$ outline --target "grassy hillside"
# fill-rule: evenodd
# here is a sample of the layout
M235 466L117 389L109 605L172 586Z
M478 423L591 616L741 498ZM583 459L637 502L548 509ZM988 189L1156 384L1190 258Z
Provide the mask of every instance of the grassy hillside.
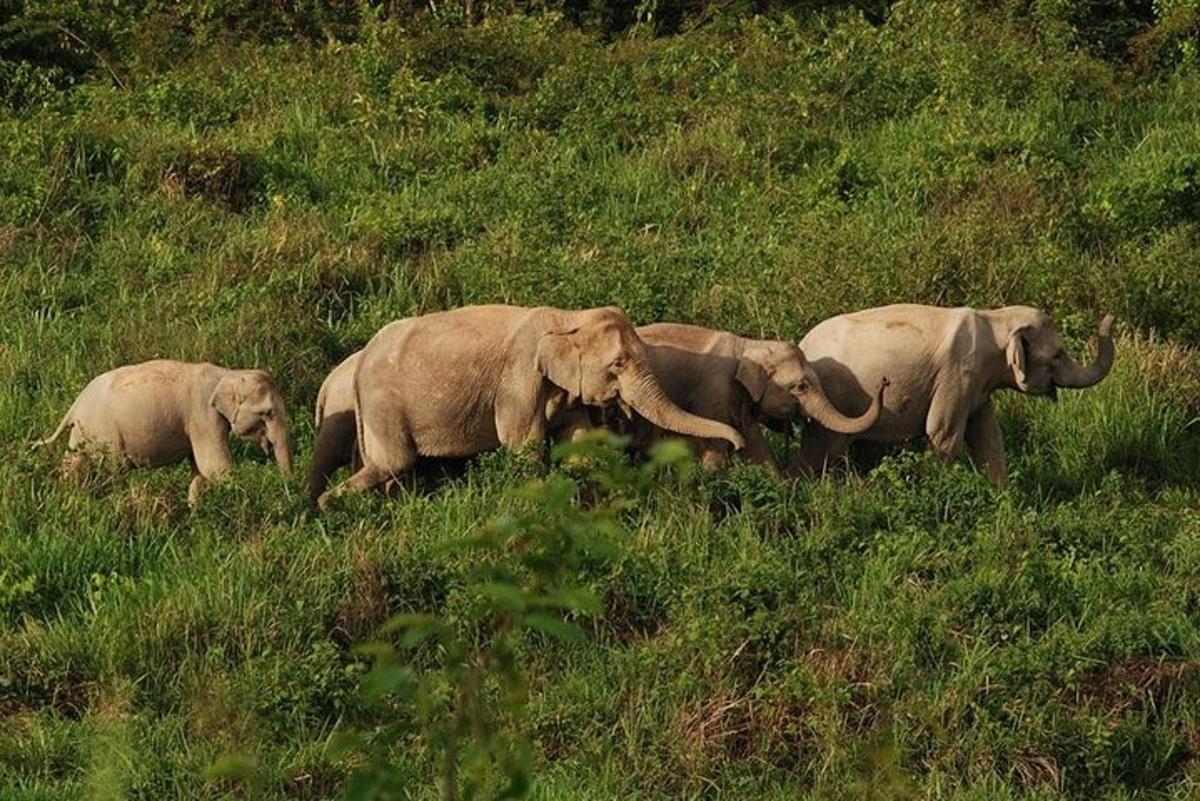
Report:
M388 21L363 6L301 2L291 18L275 3L181 4L113 4L107 16L58 0L40 17L35 3L0 13L0 20L0 615L0 798L336 798L358 764L329 746L339 731L370 732L415 714L402 703L368 703L356 692L366 661L350 650L393 612L423 612L469 620L473 558L444 546L526 502L511 491L532 473L522 460L491 454L449 485L389 501L364 497L325 517L311 514L302 488L244 445L234 480L186 509L187 467L60 481L55 454L27 452L95 373L158 355L272 369L285 389L301 468L312 441L311 405L326 370L393 318L475 302L624 307L637 321L685 320L750 334L793 337L838 312L899 300L988 306L1022 302L1050 309L1079 353L1104 311L1116 313L1122 334L1111 378L1055 404L1012 395L1001 402L1013 483L999 492L963 465L945 466L915 450L814 483L780 484L756 469L665 479L622 511L619 553L582 576L604 602L583 643L523 640L538 798L1195 798L1200 796L1200 175L1200 81L1196 7L1188 2L810 4L796 11L664 3L664 28L622 6L568 4L563 13L491 13L470 23L413 10ZM436 798L436 743L414 731L378 739L414 798ZM231 754L255 766L245 780L212 777L207 768Z

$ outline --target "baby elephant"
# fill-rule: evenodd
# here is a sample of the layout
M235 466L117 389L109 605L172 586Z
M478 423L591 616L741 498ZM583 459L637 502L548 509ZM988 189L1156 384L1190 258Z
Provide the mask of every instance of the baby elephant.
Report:
M795 417L804 416L829 429L851 435L863 433L877 421L888 380L881 375L871 388L871 401L858 417L842 415L826 396L821 381L798 346L784 341L749 339L727 332L678 323L658 323L639 327L636 334L646 343L647 362L670 399L688 412L728 424L740 432L747 443L743 454L748 460L775 470L777 466L761 430L762 423L776 430L786 430ZM725 465L732 449L720 440L692 438L694 449L705 467L716 468ZM634 425L636 441L643 444L662 435L662 430L638 418Z
M204 484L220 477L233 465L227 437L230 430L242 437L258 441L265 451L273 451L281 471L290 476L293 462L283 402L271 374L261 370L234 370L207 363L198 364L167 360L157 360L118 368L98 376L85 387L53 434L36 446L50 445L69 428L68 450L73 452L63 463L77 470L92 452L112 452L134 466L166 466L189 458L195 472L188 491L189 504L194 506Z

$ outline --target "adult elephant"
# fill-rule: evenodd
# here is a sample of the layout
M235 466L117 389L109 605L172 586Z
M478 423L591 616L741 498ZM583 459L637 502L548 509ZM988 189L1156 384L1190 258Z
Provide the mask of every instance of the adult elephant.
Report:
M356 445L357 437L355 410L354 378L361 350L347 357L330 372L320 387L315 408L315 441L312 461L308 477L309 498L315 503L327 488L334 474L343 467L350 466L356 471L361 465ZM420 457L415 467L418 477L432 484L449 477L461 475L468 458L444 458ZM582 431L592 427L591 418L583 408L576 414L559 414L560 422L549 432L556 441L568 441ZM389 486L380 489L393 489Z
M870 389L886 372L892 383L880 417L870 429L855 436L819 427L806 431L796 468L804 472L820 471L828 461L841 455L854 438L877 443L897 443L923 436L947 461L957 457L965 442L977 467L999 486L1008 481L1004 447L992 400L993 392L1006 388L1057 399L1057 389L1091 387L1109 374L1114 358L1111 314L1100 322L1098 352L1090 365L1079 365L1067 354L1050 314L1024 305L987 310L903 304L876 308L830 318L813 328L800 343L833 402L846 414L866 408L871 399Z
M369 490L410 470L419 456L468 456L502 446L514 448L542 440L564 415L581 404L595 408L618 403L659 426L682 435L726 439L737 450L745 445L742 435L728 425L688 413L669 400L646 363L645 347L625 313L614 306L580 311L491 305L467 307L393 322L377 333L360 354L354 380L357 441L363 465L346 483L319 496L318 505L325 507L335 492Z
M752 462L778 469L760 427L764 424L778 430L786 430L797 416L805 415L829 430L849 435L859 434L871 427L879 416L887 378L880 377L873 390L873 399L858 417L842 415L826 397L820 379L798 346L789 342L745 338L732 333L685 324L661 323L638 327L637 334L646 344L647 363L673 403L694 414L726 423L737 429L747 443L743 455ZM692 444L703 466L713 468L725 465L731 451L726 441L710 438L693 438ZM635 439L643 446L662 435L662 429L639 417L634 423Z
M36 444L46 447L69 429L68 455L64 466L78 471L93 455L110 454L134 466L164 466L190 459L194 473L188 492L189 504L194 505L203 486L225 474L234 464L228 442L229 432L258 442L267 453L273 451L281 471L291 474L293 457L282 398L270 374L262 370L235 370L208 363L191 363L169 360L155 360L109 370L88 383L52 435Z

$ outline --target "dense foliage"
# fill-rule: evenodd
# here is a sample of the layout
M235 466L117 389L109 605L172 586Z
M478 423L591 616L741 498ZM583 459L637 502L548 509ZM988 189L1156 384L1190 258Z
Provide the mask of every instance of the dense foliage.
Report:
M835 312L900 300L979 305L1030 303L1052 310L1079 351L1105 310L1119 316L1118 363L1106 383L1053 404L1011 395L1000 404L1014 481L999 492L969 470L910 451L815 482L783 484L748 466L691 478L672 475L616 508L613 558L580 563L578 580L602 603L578 640L518 632L503 644L521 667L537 798L681 797L854 798L1196 797L1200 788L1200 249L1200 14L1191 0L838 3L439 3L9 0L0 3L0 607L0 795L6 798L336 797L365 762L332 743L356 732L413 797L435 797L441 762L412 705L359 693L370 663L356 647L392 615L433 615L469 639L479 619L479 553L449 546L504 515L538 514L528 494L512 492L533 470L522 458L489 454L457 478L392 499L358 498L325 517L247 445L233 480L186 510L187 468L93 476L83 487L59 480L55 454L28 452L91 376L114 365L163 355L272 369L286 391L302 467L312 438L311 405L324 373L389 319L470 302L623 306L636 320L683 319L746 333L793 337ZM547 479L575 482L580 504L606 504L632 489L592 486L556 466ZM412 653L421 674L436 675L443 656L428 642Z

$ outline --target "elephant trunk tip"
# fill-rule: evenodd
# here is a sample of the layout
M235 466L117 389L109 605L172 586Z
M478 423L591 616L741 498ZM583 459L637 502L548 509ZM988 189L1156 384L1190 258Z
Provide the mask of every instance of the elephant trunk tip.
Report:
M1057 368L1054 378L1057 385L1066 388L1085 388L1097 384L1107 376L1111 369L1114 361L1115 351L1112 335L1114 319L1111 314L1106 314L1100 325L1096 355L1090 364L1083 366L1066 357Z
M281 418L274 421L268 429L267 439L270 444L276 462L280 470L285 476L290 478L293 474L293 454L290 439L286 427L286 423Z

